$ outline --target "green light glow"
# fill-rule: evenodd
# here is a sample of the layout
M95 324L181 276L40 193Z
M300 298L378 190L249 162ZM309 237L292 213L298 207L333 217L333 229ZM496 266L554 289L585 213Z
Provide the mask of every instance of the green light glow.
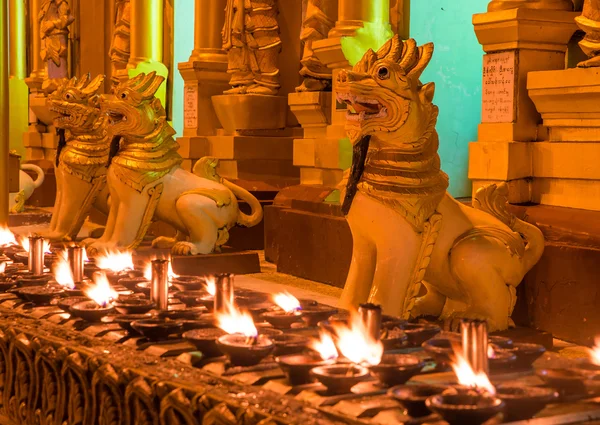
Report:
M342 50L346 59L353 66L358 62L369 49L376 51L393 36L393 32L389 23L377 22L364 22L364 26L356 30L355 36L349 37L343 37L341 41Z

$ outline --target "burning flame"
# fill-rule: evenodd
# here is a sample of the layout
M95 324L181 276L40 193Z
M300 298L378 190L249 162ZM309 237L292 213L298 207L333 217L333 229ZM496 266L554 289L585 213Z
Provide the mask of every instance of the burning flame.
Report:
M596 365L600 365L600 336L595 337L595 346L591 349L589 350L590 358L591 362Z
M89 286L85 290L85 294L91 299L97 303L100 307L106 307L109 302L114 299L118 298L118 293L112 289L105 274L103 273L94 273L94 284Z
M494 358L495 356L495 351L491 344L489 344L487 350L487 357L490 358Z
M300 301L295 297L287 292L279 293L273 296L273 301L283 310L287 313L291 313L301 309Z
M315 351L319 353L319 354L323 360L332 360L338 358L338 353L334 342L330 335L321 331L319 340L314 339L309 343L309 347Z
M462 350L459 345L458 347L454 347L454 352L455 358L451 365L458 380L459 384L469 387L486 391L493 395L496 393L494 386L491 383L486 373L483 372L475 373L469 363L462 354Z
M96 264L100 269L109 270L116 272L120 272L126 270L133 270L134 268L132 256L131 252L117 252L110 252L105 255L96 258Z
M150 262L146 262L144 266L144 278L147 280L151 281L152 279L152 263ZM170 281L179 277L180 277L180 275L173 273L172 263L169 259L168 270L168 280Z
M206 291L212 296L214 296L216 292L216 281L214 277L213 276L209 276L205 278L206 286Z
M6 267L7 266L6 262L0 262L0 274L1 274L5 273Z
M30 244L29 237L25 237L21 236L18 239L19 244L24 250L25 251L29 253L30 249ZM48 240L44 240L43 243L43 247L44 253L49 254L51 253L50 247L50 243Z
M69 289L74 289L75 285L72 273L72 271L68 262L63 255L60 255L58 261L54 265L54 275L56 282L65 287Z
M240 311L234 303L230 304L225 304L223 313L215 311L214 314L217 326L229 334L242 334L249 338L258 336L258 332L251 315L247 312Z
M352 313L350 320L349 326L341 325L334 326L334 329L338 337L337 346L342 355L355 364L360 364L379 365L384 350L382 342L371 337L368 330L360 317L357 313Z
M89 260L89 256L88 258L87 252L85 248L83 248L82 251L82 257L84 262L88 262Z
M15 238L14 234L6 227L0 227L0 246L7 247L5 246L15 245L17 244L17 240Z

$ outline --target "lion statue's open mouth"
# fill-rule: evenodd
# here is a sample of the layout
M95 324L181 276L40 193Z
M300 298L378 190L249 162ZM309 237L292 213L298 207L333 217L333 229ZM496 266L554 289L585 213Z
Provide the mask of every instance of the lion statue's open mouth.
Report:
M337 97L338 102L348 104L348 109L346 117L348 121L362 121L377 118L387 118L387 108L376 99L362 95L357 95L347 92L338 92L336 97Z

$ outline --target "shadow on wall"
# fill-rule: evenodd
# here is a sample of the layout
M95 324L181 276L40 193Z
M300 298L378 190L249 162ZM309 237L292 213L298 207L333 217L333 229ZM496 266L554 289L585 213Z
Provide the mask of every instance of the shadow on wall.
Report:
M468 143L477 140L477 128L481 118L482 61L483 51L476 38L472 23L472 14L486 12L488 0L430 0L411 2L410 35L420 45L430 41L435 44L434 57L420 79L424 82L435 81L436 87L434 102L441 108L437 126L440 139L439 153L441 158L442 168L450 177L449 192L455 197L471 196L471 185L468 179Z

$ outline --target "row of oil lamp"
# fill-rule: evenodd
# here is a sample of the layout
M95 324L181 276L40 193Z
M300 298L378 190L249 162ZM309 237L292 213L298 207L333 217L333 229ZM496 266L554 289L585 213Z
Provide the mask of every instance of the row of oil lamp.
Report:
M227 356L232 366L254 366L273 354L293 387L319 381L331 394L348 394L356 384L375 378L384 386L390 387L388 394L402 404L411 417L420 417L438 413L450 424L480 424L503 411L505 420L528 419L549 403L556 402L561 395L596 393L600 385L600 348L593 351L592 361L567 369L547 369L535 371L547 385L540 388L507 383L494 388L488 377L490 372L508 370L512 367L529 367L546 350L537 344L515 344L507 338L487 335L485 323L465 320L460 333L443 333L435 324L411 323L383 315L378 305L363 305L352 315L337 314L337 310L309 300L299 300L287 293L275 294L271 303L267 294L241 289L234 291L233 276L225 274L209 278L175 275L169 260L159 259L148 262L143 270L136 270L130 253L115 253L89 260L83 249L74 245L59 253L53 253L43 239L35 236L14 242L0 230L0 245L4 256L0 258L0 292L10 292L37 305L55 304L72 316L91 322L116 323L131 334L139 334L151 340L162 340L178 334L195 345L205 358ZM406 346L421 346L434 359L440 370L451 368L458 378L459 385L405 384L414 376L421 373L425 364L415 355L388 352ZM294 328L316 327L320 330L318 339L293 333ZM17 265L20 261L27 262L27 267ZM52 273L44 266L52 266Z

